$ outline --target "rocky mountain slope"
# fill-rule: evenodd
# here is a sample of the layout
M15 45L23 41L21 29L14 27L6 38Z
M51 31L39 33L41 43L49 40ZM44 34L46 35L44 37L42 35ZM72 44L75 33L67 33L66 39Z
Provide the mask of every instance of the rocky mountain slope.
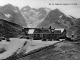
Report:
M0 9L0 18L2 18L6 20L17 24L23 26L27 26L27 25L26 21L18 7L14 6L10 4L6 4L8 5L1 6Z
M55 10L50 11L48 15L45 17L44 21L41 22L38 26L38 27L42 27L42 26L47 28L51 25L53 26L51 27L57 28L57 26L53 25L53 23L59 26L62 26L59 28L63 27L67 28L71 25L75 24L74 23L71 19L72 18L70 18L63 13L58 9L53 9ZM69 26L67 26L68 24Z
M26 6L22 8L21 11L23 14L23 15L25 18L27 22L28 27L37 27L37 25L41 23L50 11L50 9L46 8L39 8L39 9L28 7L30 6Z
M80 29L76 27L78 25L79 26L77 23L77 19L78 21L80 20L74 17L69 15L70 16L68 16L63 13L58 9L53 9L55 10L51 10L45 18L37 27L41 27L39 28L43 27L48 28L50 26L52 26L52 28L65 28L67 31L67 36L70 37L71 37L72 34L77 35L76 33L77 29Z

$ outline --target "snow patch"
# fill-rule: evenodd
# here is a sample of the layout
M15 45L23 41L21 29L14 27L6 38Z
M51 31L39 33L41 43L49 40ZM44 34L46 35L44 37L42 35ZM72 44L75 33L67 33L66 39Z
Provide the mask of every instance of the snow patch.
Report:
M45 9L47 13L47 15L50 11L50 9L46 8Z
M44 41L46 42L39 40L28 40L27 43L28 41L27 46L27 48L26 53L27 53L33 50L43 47L51 45L60 41Z
M0 59L4 59L12 55L14 55L12 54L18 50L18 49L23 47L24 43L28 40L24 39L14 38L10 38L11 42L10 42L3 47L8 51L3 52L5 53L0 54Z
M57 30L61 30L62 33L64 30L63 28L58 28L60 29L54 29Z
M18 11L16 10L13 11L16 13L18 13Z
M3 14L8 18L12 17L11 16L11 15L7 13L8 14Z
M22 9L25 10L26 10L26 8Z
M59 16L60 19L63 15L60 15L62 16Z

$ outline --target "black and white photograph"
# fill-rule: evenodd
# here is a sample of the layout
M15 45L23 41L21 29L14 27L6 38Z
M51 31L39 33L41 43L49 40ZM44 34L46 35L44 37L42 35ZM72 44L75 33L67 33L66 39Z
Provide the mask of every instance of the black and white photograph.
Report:
M80 0L0 0L0 60L80 60Z

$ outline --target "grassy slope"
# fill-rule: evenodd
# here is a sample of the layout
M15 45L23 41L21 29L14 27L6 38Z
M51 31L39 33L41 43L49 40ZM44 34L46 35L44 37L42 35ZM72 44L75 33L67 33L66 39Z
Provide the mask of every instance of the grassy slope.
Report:
M44 47L34 50L31 52L27 54L26 54L22 57L18 59L14 59L17 60L68 60L66 59L71 60L79 60L80 58L79 59L80 55L80 50L79 46L80 44L76 44L69 42L62 42L54 44L53 44L49 46ZM11 59L13 59L14 60L12 56ZM19 55L18 57L20 57ZM8 60L10 60L9 58ZM16 55L16 57L17 57L17 56Z

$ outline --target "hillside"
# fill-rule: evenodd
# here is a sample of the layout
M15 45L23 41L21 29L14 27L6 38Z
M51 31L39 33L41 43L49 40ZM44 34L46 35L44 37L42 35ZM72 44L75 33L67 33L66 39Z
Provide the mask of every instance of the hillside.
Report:
M52 45L41 48L34 50L31 52L22 56L21 55L12 57L6 60L9 60L15 58L20 58L15 60L75 60L73 59L78 60L80 59L80 47L79 46L80 44L70 42L64 41L62 42L60 42L53 44ZM21 56L21 58L18 57Z
M18 37L18 35L20 35L22 27L20 25L6 21L7 20L0 19L0 37Z

